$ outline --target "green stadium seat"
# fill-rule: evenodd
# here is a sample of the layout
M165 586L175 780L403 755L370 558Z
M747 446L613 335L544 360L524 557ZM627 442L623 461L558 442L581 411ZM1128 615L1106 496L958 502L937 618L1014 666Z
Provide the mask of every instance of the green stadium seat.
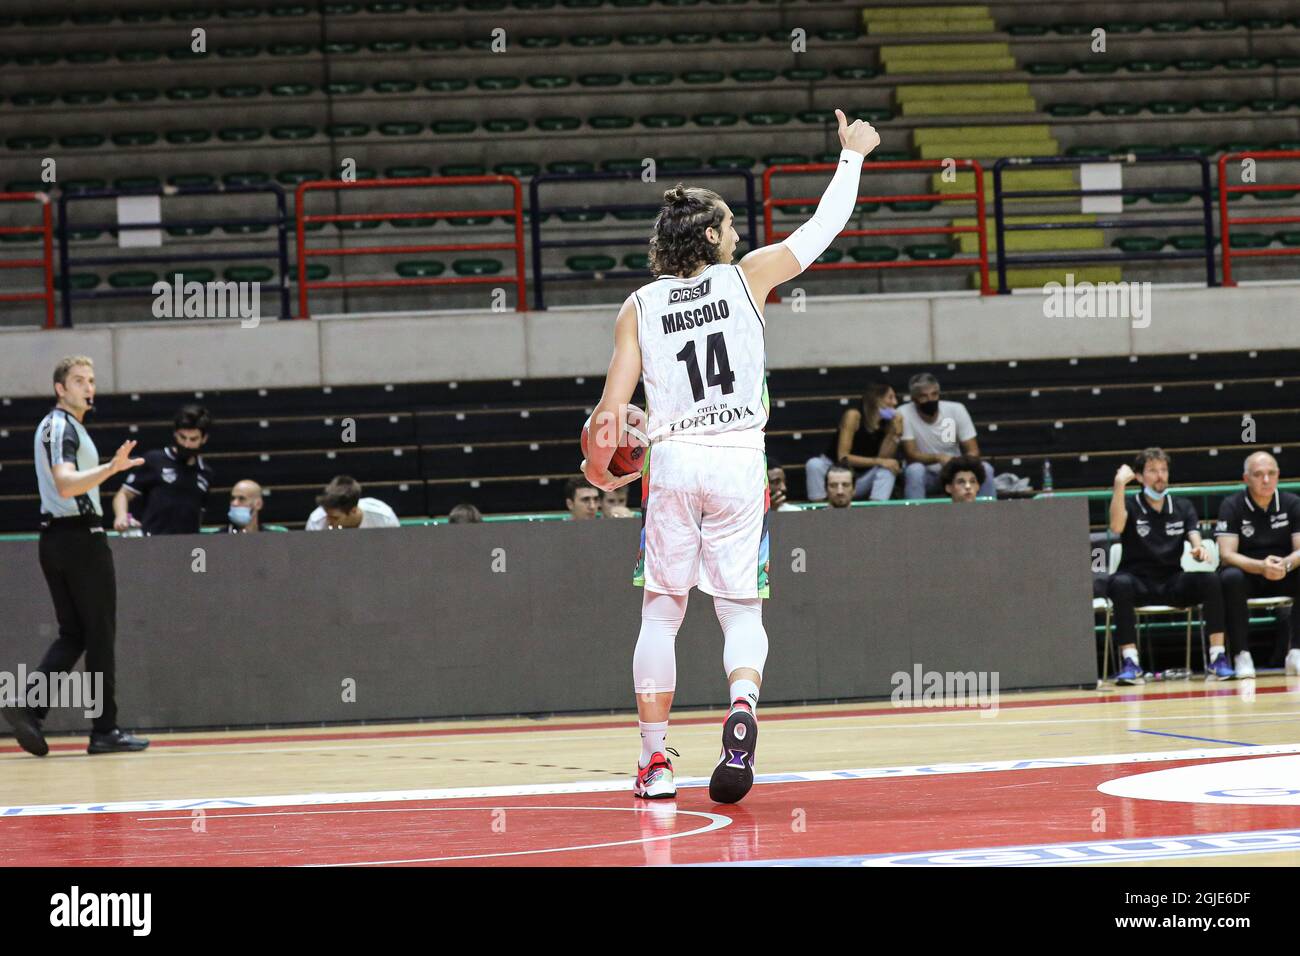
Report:
M269 230L270 226L266 224L241 224L221 226L222 232L231 235L253 235L266 233Z
M412 136L420 134L424 128L422 124L415 122L388 122L379 124L377 128L380 134L386 136Z
M1176 143L1170 147L1172 152L1181 153L1186 153L1206 157L1212 156L1218 151L1216 146L1210 144L1198 143Z
M613 73L598 73L594 74L583 74L578 77L579 84L585 87L610 87L620 85L624 79L621 74Z
M636 33L619 34L618 41L623 45L644 47L645 46L653 46L663 42L664 36L660 34L648 32L638 32Z
M613 36L606 34L596 34L594 35L571 35L568 39L569 44L576 47L585 48L589 48L607 46L613 43Z
M1052 31L1060 35L1069 35L1073 36L1086 35L1090 35L1096 24L1091 24L1068 22L1070 23L1056 23L1052 24Z
M828 264L840 262L844 257L844 251L834 248L828 248L814 260L815 264Z
M622 263L625 269L642 271L649 270L649 257L647 253L629 253L623 257Z
M1280 69L1300 69L1300 56L1278 56L1273 59L1273 65Z
M1070 65L1065 63L1041 61L1029 62L1025 67L1026 71L1032 75L1059 75L1067 73L1070 69Z
M262 52L260 47L253 45L237 45L235 46L221 47L216 49L215 52L218 57L229 59L244 59L257 57Z
M327 280L331 271L329 266L323 263L312 263L307 266L306 273L307 280L313 282ZM296 276L296 268L291 273Z
M269 14L273 17L300 17L309 15L309 7L304 4L280 4L270 7Z
M222 180L225 185L250 186L263 185L271 181L271 177L268 173L260 171L241 171L223 174Z
M426 80L424 84L425 88L434 92L455 92L465 90L468 86L468 80L456 78L445 78L443 79L434 79Z
M1192 31L1193 25L1190 21L1171 19L1163 19L1150 22L1148 25L1153 32L1162 33L1182 33Z
M324 132L328 137L339 139L361 138L369 134L371 128L368 124L356 123L334 123L326 126Z
M758 162L757 157L741 154L728 154L708 157L707 164L712 167L731 169L752 169Z
M503 270L502 262L495 259L473 258L475 259L462 259L454 260L452 267L456 274L462 276L476 276L499 275Z
M93 289L99 286L101 280L98 275L91 273L73 273L69 278L69 284L71 289L77 291L85 291ZM61 282L61 277L56 279L56 283Z
M498 174L514 176L518 178L530 177L536 175L540 172L539 164L532 162L509 162L495 165L492 171Z
M1147 253L1159 251L1163 247L1165 240L1159 237L1145 236L1127 236L1115 239L1110 245L1126 253Z
M435 278L442 275L446 271L446 267L443 262L432 260L399 261L394 269L401 278Z
M1138 156L1145 156L1158 155L1167 152L1167 147L1163 145L1153 144L1124 144L1119 147L1119 151L1123 153L1132 153Z
M752 125L763 126L772 126L788 124L792 118L789 113L773 111L755 111L744 114L746 121Z
M1147 104L1146 108L1152 113L1158 115L1181 115L1189 112L1192 108L1192 104L1178 101L1154 101Z
M617 266L617 261L614 257L605 255L577 255L566 258L566 264L570 271L577 272L590 272L599 273L614 270Z
M147 88L118 90L113 93L114 99L120 102L127 103L139 103L150 102L157 99L159 94L158 90Z
M1281 112L1287 110L1290 106L1288 101L1280 99L1264 98L1249 101L1248 107L1254 112Z
M1300 231L1284 231L1275 234L1274 239L1282 245L1289 247L1296 247L1300 246Z
M547 172L561 174L581 174L590 173L595 171L593 163L587 161L561 160L547 163Z
M106 139L104 135L96 133L79 133L59 137L59 145L64 148L72 149L95 148L103 145Z
M590 116L587 123L594 129L604 130L625 129L634 125L634 120L631 116L611 115Z
M1074 64L1074 68L1077 72L1090 75L1106 75L1116 73L1119 68L1119 64L1102 60L1103 61L1078 61Z
M314 87L310 84L306 83L276 83L271 85L268 89L272 96L283 97L296 97L309 95L314 91Z
M691 70L683 73L680 78L685 82L696 85L701 84L715 84L724 82L725 78L725 74L721 71L713 70Z
M267 49L269 54L276 57L281 57L302 56L309 55L312 51L312 47L304 43L296 43L278 42L270 45Z
M778 75L775 70L750 68L732 71L732 78L741 83L767 83L775 81Z
M526 49L545 49L558 47L562 43L561 38L552 36L531 36L520 39L520 45Z
M1225 32L1240 29L1244 24L1240 21L1220 18L1200 19L1196 25L1202 30L1214 32Z
M809 157L805 155L792 153L788 154L771 154L764 156L762 161L765 166L773 166L805 164L809 162Z
M112 134L111 138L113 143L118 146L125 147L147 146L158 142L159 134L152 131L128 131Z
M107 187L106 181L101 178L86 178L67 181L63 186L64 190L69 193L103 189ZM95 230L95 235L88 238L93 238L99 234Z
M805 110L799 112L796 118L803 123L815 125L820 125L832 123L836 121L834 113L828 110Z
M1170 190L1153 193L1146 197L1148 201L1156 204L1171 205L1182 204L1191 201L1194 195L1191 192Z
M559 214L560 221L568 223L588 223L602 221L605 217L604 211L582 210L572 210Z
M1141 32L1146 25L1140 22L1124 21L1110 21L1102 24L1102 27L1106 30L1108 34L1133 34Z
M936 260L952 258L954 250L949 243L922 243L918 244L906 245L904 248L909 258L916 260Z
M306 125L284 125L272 127L270 134L273 139L284 141L299 141L309 139L317 134L317 127Z
M340 232L349 231L372 231L380 228L381 222L377 220L349 220L345 221L339 221L334 223L335 228Z
M162 11L146 9L130 9L119 12L119 18L122 22L131 24L150 23L154 23L158 22L162 19L163 15Z
M696 126L711 127L735 126L739 121L739 116L733 113L702 113L691 117Z
M1046 35L1049 29L1046 25L1036 24L1015 24L1007 27L1007 32L1014 37L1034 37Z
M433 132L440 135L465 134L473 132L476 127L475 121L470 120L437 120L432 125Z
M674 79L674 74L662 71L640 71L630 74L629 79L633 86L661 86L670 85Z
M366 92L366 88L365 84L359 82L343 81L334 81L325 84L323 88L326 94L332 96L350 96L362 94Z
M1242 233L1230 233L1230 244L1232 249L1258 249L1268 247L1272 241L1273 236L1262 233L1240 232Z
M1293 191L1280 190L1280 191L1257 192L1252 194L1257 201L1264 202L1289 202L1295 199L1297 192Z
M78 65L89 65L103 63L109 59L109 54L105 51L79 51L67 54L66 61L71 64Z
M194 282L205 284L215 281L216 277L215 271L209 268L195 267L178 267L168 273L169 281L177 272L181 274L183 283Z
M572 77L562 74L531 75L527 80L528 84L534 88L541 89L556 89L568 87L572 82Z
M170 87L165 94L168 99L189 102L206 99L211 95L211 89L203 86Z
M833 71L836 78L846 80L862 80L875 78L879 72L876 68L865 66L852 66L837 68Z
M1046 111L1052 116L1064 118L1080 117L1085 116L1092 112L1093 107L1082 103L1054 103L1047 106Z
M208 8L199 8L197 9L179 9L171 11L169 15L172 20L181 21L209 20L214 18L215 14L213 10Z
M380 40L370 42L367 47L370 52L382 54L405 53L409 51L411 47L411 42L404 40Z
M1205 239L1204 234L1183 234L1169 237L1167 241L1171 248L1180 251L1203 251L1205 248Z
M1125 67L1126 71L1134 73L1152 73L1161 72L1168 68L1168 61L1151 59L1139 59L1125 63Z
M14 63L19 66L26 67L30 67L49 66L55 64L59 58L57 53L19 53L14 55Z
M1212 60L1201 58L1186 58L1175 61L1174 65L1176 69L1186 72L1205 72L1213 69L1215 65Z
M322 12L328 15L341 16L354 15L360 12L360 5L352 3L326 3L322 5Z
M183 129L181 130L170 130L165 133L164 137L170 144L183 145L195 144L208 141L212 135L211 130L201 129Z
M819 39L831 42L845 42L855 40L862 35L859 30L848 28L831 28L818 31L816 35Z
M367 11L374 14L394 14L406 12L409 8L407 3L401 2L392 2L388 0L388 2L374 2L367 4Z
M480 164L456 163L458 164L447 164L439 167L439 173L443 176L478 176L485 175L487 171L486 167Z
M524 131L528 126L527 120L520 118L490 118L483 121L484 130L494 133L510 133Z
M376 93L385 94L407 94L413 92L417 89L417 85L414 81L402 80L383 80L373 84L372 88Z
M159 51L151 49L123 49L116 52L117 59L121 62L126 63L137 63L153 62L160 58L161 54Z
M109 274L108 283L112 288L123 289L150 288L160 280L157 273L146 270L126 270Z
M658 167L662 172L677 173L700 168L705 164L703 158L698 156L665 156L659 160Z
M234 266L224 269L223 278L229 282L255 282L259 283L271 281L275 276L275 272L272 268L264 266Z
M756 31L725 31L718 36L725 43L741 44L739 43L758 43L763 39L763 35Z
M1243 107L1242 103L1238 101L1217 99L1201 100L1197 105L1199 110L1207 113L1222 114L1240 111Z
M828 74L827 69L802 67L783 70L781 74L786 80L793 82L820 82L827 78Z
M1263 60L1257 57L1229 57L1220 62L1226 69L1233 70L1257 70L1263 68L1265 64Z
M1136 115L1141 112L1141 105L1136 103L1111 101L1100 104L1098 108L1102 115L1111 116L1131 116Z
M60 99L65 103L71 105L95 105L103 103L107 98L107 93L100 91L72 91L61 94Z
M679 114L663 113L643 115L640 119L642 125L654 129L677 128L685 125L687 121L685 116Z
M624 221L641 222L653 220L657 217L657 209L645 209L637 210L620 210L613 213L614 218L619 221Z
M167 184L178 187L209 187L215 184L216 180L215 175L204 173L192 173L188 174L175 174L168 177Z
M264 130L254 127L226 127L217 131L218 138L226 142L235 142L240 143L251 142L261 139L264 134Z
M549 132L571 131L581 127L582 121L579 117L571 116L547 116L538 118L536 125L538 129Z
M515 77L491 76L489 77L480 77L475 81L475 85L480 89L494 91L507 91L516 89L521 85L521 81Z
M392 179L409 178L426 178L434 175L434 171L430 166L422 165L404 165L385 168L383 172L384 178ZM414 220L405 220L409 222Z
M229 85L219 88L218 93L219 97L230 99L240 99L257 97L264 91L261 86L253 84L238 84L236 85Z
M1247 28L1251 30L1262 31L1269 31L1273 30L1284 29L1286 25L1285 21L1279 18L1251 18L1246 21Z
M888 203L889 208L896 212L924 212L932 210L937 204L937 201L923 200L908 200L904 201L897 201Z
M29 92L25 93L14 94L11 99L14 106L43 106L52 104L55 99L55 94L51 92Z

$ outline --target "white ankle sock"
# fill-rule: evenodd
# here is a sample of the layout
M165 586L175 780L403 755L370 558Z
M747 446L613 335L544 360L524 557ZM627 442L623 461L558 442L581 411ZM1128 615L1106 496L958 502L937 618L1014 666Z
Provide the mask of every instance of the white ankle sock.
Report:
M655 753L664 753L668 722L641 722L639 724L642 742L642 750L638 766L645 767Z
M754 682L744 679L733 681L730 685L730 696L733 710L737 700L743 700L750 705L751 713L756 713L759 694L759 688Z
M1136 648L1127 648L1122 651L1124 659L1133 661L1136 665L1139 661L1139 656Z
M1210 645L1209 652L1211 662L1217 660L1219 656L1223 655L1225 649L1223 645L1217 645L1219 646Z

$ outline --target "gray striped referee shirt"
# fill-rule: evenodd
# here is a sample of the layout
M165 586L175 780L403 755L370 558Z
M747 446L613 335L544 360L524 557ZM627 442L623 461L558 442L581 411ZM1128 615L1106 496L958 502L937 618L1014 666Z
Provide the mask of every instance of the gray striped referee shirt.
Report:
M62 462L71 462L79 472L99 467L100 462L96 446L83 426L71 413L56 407L43 418L36 433L34 448L34 458L41 503L42 517L103 516L99 488L95 487L74 498L64 498L59 495L53 474L53 467Z

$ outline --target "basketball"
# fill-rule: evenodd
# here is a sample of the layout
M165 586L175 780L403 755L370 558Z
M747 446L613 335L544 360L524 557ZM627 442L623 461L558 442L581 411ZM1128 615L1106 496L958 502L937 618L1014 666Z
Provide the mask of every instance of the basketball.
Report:
M637 406L629 405L616 450L609 463L609 472L617 478L641 471L644 460L644 454L648 443L645 435L638 425L644 425L645 415ZM589 458L588 448L589 434L591 419L589 416L582 429L580 441L583 459Z

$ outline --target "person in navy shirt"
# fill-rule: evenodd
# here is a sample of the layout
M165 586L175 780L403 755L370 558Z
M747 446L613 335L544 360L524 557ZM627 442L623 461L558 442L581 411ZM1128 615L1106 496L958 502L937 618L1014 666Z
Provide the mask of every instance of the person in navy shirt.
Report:
M1254 676L1254 666L1248 648L1248 599L1258 597L1289 597L1300 606L1300 496L1278 490L1279 469L1276 459L1267 452L1255 452L1245 460L1243 478L1247 488L1226 498L1221 505L1215 532L1220 551L1220 571L1229 637L1234 647L1242 648L1237 659L1238 677ZM1289 620L1290 630L1289 648L1285 662L1287 675L1300 674L1300 649L1297 645L1296 612L1294 606Z
M1145 683L1136 644L1136 606L1155 604L1185 607L1203 605L1205 624L1210 633L1210 679L1229 679L1235 676L1224 647L1223 597L1218 576L1211 572L1186 572L1181 568L1185 541L1191 545L1191 555L1199 562L1209 558L1199 533L1197 515L1189 500L1169 496L1169 457L1160 448L1148 448L1138 454L1133 467L1122 465L1116 473L1110 507L1110 531L1121 536L1122 556L1116 573L1110 577L1107 593L1114 606L1116 638L1119 643L1122 660L1116 683L1125 685ZM1125 496L1126 484L1140 475L1143 488L1136 496Z

